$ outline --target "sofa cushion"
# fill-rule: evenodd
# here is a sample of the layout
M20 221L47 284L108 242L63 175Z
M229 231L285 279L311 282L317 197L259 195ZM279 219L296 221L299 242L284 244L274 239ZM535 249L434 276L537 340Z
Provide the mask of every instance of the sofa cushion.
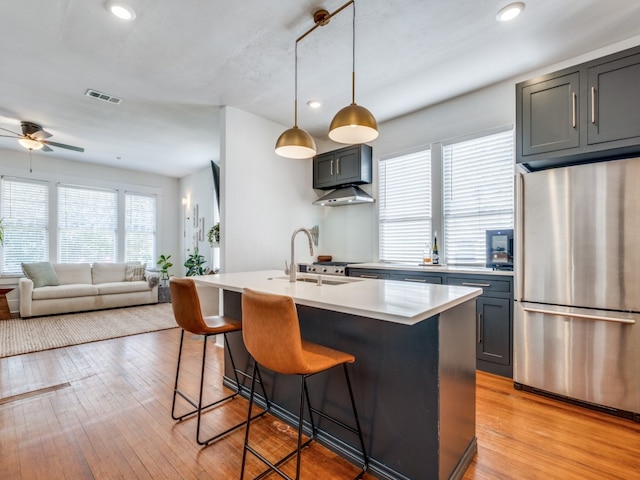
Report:
M129 281L123 282L104 283L97 285L99 295L115 294L128 293L132 292L149 291L150 289L148 283L145 281Z
M126 263L100 262L94 262L91 269L92 273L92 282L94 285L104 283L121 282L125 281Z
M65 284L67 285L53 286L47 286L36 289L33 290L32 297L33 300L40 300L79 297L84 296L93 296L98 294L98 287L90 284Z
M34 288L40 288L46 286L56 286L60 284L59 280L54 269L50 262L37 262L33 263L21 263L24 274L34 283Z
M126 281L141 281L145 280L146 264L134 263L129 263L126 265L125 278Z
M92 284L91 267L91 263L63 263L61 264L53 264L53 267L59 279L60 285L75 284Z

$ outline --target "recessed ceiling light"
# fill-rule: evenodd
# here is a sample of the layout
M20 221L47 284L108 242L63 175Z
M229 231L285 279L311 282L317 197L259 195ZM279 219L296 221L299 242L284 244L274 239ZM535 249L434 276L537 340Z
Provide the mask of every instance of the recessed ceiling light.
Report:
M505 22L513 19L517 17L522 11L525 7L525 4L521 2L515 2L517 3L512 3L504 7L500 10L496 16L497 21Z
M307 100L307 105L311 108L316 109L321 107L322 103L318 100L309 100L308 102Z
M130 6L118 1L108 0L106 4L107 9L113 14L119 18L125 20L131 20L135 19L136 15L134 10Z

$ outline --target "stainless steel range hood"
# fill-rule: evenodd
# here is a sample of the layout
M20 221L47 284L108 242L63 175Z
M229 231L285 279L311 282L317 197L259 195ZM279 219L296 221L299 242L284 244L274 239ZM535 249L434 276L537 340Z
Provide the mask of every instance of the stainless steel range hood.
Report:
M368 203L372 203L375 201L372 197L357 186L345 186L332 191L313 202L314 205L327 206L336 206Z

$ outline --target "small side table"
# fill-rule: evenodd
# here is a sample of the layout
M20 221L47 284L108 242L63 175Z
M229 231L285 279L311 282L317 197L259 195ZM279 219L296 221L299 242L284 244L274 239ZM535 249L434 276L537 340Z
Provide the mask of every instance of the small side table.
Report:
M158 303L170 303L171 301L170 288L169 286L165 286L159 285L158 288Z
M15 289L13 288L0 288L0 320L8 320L12 318L11 314L6 297L6 293L7 294Z

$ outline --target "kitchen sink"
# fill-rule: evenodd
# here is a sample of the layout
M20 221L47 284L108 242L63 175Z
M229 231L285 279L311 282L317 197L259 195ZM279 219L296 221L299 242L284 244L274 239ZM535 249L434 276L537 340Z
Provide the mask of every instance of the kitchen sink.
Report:
M361 281L361 279L341 277L335 277L329 278L326 276L322 276L322 285L340 285L357 282ZM313 283L316 284L318 283L318 276L299 276L296 280L299 282ZM290 281L288 276L284 276L282 277L274 277L273 279Z

